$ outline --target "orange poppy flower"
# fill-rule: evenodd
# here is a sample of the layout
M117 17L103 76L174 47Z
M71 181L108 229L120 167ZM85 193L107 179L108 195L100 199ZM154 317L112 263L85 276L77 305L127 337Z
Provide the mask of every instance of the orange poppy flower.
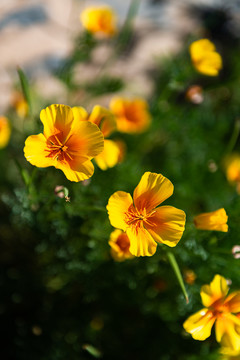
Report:
M216 339L224 348L228 348L234 351L240 351L240 318L236 314L240 312L240 291L234 292L227 296L228 290L229 290L226 279L219 275L215 275L213 281L208 285L202 286L200 294L204 308L188 318L184 323L183 326L186 331L191 334L194 339L203 341L211 335L212 327L216 321L215 327Z
M110 104L110 108L113 113L116 117L117 127L118 131L128 133L139 133L144 131L150 126L151 122L151 115L150 115L147 102L143 99L137 98L131 100L124 98L116 97L111 100Z
M172 247L176 246L182 236L185 226L185 212L171 206L166 206L156 207L173 194L173 184L161 174L146 172L142 177L138 185L134 191L133 200L130 194L122 191L115 192L109 199L107 208L111 225L126 232L130 241L130 246L129 250L132 255L137 256L152 256L156 251L157 243L162 243Z
M2 116L0 116L0 149L6 147L8 145L10 138L11 132L11 128L9 122L9 121L6 117Z
M111 254L114 260L117 261L123 261L127 259L133 258L133 256L130 252L129 250L130 244L129 238L128 238L127 234L120 230L116 229L111 233L110 237L109 244L111 247Z
M111 8L106 6L101 6L103 7L95 7L87 8L81 13L80 18L81 21L84 28L90 32L96 34L98 33L107 36L111 36L115 35L117 31L116 20L116 16L114 12Z
M24 152L26 159L33 165L40 167L45 167L52 166L63 171L65 175L69 180L77 182L87 179L93 175L94 169L91 159L103 151L103 137L102 133L96 125L86 121L81 121L74 116L74 112L69 106L54 104L41 111L40 118L44 126L44 130L43 134L33 135L28 137L25 143Z
M227 223L228 217L224 208L222 208L215 211L207 213L203 213L196 216L195 215L194 222L195 226L197 229L206 230L212 230L226 232L228 231L228 227Z

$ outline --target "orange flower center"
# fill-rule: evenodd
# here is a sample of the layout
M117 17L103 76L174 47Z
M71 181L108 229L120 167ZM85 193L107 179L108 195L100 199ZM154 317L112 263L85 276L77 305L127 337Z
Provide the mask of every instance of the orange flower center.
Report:
M210 306L210 308L214 316L219 317L224 313L228 313L230 312L229 307L227 303L225 303L224 299L220 299L216 301Z
M130 252L129 251L130 244L128 236L124 233L123 233L119 235L117 239L116 243L119 247L122 252L126 253Z
M130 225L135 227L138 228L144 223L151 225L153 224L150 218L155 212L154 210L148 213L145 208L140 211L142 212L139 211L132 205L125 214L125 221L127 225Z
M61 137L62 133L50 136L47 140L47 148L46 150L48 153L47 157L50 157L57 160L57 161L66 162L73 160L73 157L69 148L66 144L68 142L63 142L61 141Z

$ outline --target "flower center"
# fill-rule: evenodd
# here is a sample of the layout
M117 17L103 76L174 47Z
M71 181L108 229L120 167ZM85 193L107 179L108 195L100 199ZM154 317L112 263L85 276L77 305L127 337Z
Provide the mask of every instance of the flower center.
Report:
M222 313L229 312L229 308L228 304L224 303L224 300L222 299L220 299L216 301L211 305L211 309L214 315L216 316L220 316Z
M63 162L68 162L74 158L71 156L71 152L69 148L65 143L60 140L60 135L62 134L55 134L57 135L53 135L47 139L47 148L46 150L48 153L47 157L53 158L53 160L55 160Z
M117 246L118 245L122 252L126 253L130 252L129 251L130 244L128 236L124 233L120 234L116 242Z
M132 205L125 214L125 220L126 224L130 226L134 226L137 228L138 228L144 223L151 225L153 224L149 218L156 212L154 210L148 213L147 212L145 208L140 211L142 212L140 212Z

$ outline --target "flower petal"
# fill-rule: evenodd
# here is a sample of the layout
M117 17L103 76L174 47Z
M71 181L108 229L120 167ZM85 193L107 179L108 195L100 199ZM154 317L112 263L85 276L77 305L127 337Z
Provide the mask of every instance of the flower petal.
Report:
M77 156L71 163L64 162L57 162L56 167L57 168L63 171L68 180L72 181L77 182L85 180L89 178L93 175L94 171L94 167L91 161L89 160L83 162L83 160L80 156L78 160Z
M194 63L195 66L198 71L206 75L213 76L217 76L219 72L219 71L222 67L222 60L221 55L216 52L212 52L207 54L206 54L204 58Z
M224 303L224 305L225 305L229 308L229 312L234 313L240 313L240 291L238 291L230 294L226 299Z
M133 196L135 207L140 211L146 208L146 211L154 209L157 206L172 195L174 187L170 180L160 174L148 172L145 172L140 181L137 187L135 188Z
M116 229L110 234L109 244L111 247L111 254L115 261L123 261L127 259L133 258L133 256L129 251L130 242L128 237L126 233L120 230Z
M72 108L73 113L74 117L74 120L80 121L84 121L88 120L88 113L84 108L79 106L76 106Z
M109 110L101 106L97 105L95 105L89 117L89 121L90 121L95 124L100 128L103 133L104 137L106 137L110 135L116 128L116 121L114 116L112 112Z
M193 60L196 61L202 58L206 53L210 53L215 51L215 46L210 40L206 39L199 39L201 40L194 41L190 46L189 51L190 49L190 54Z
M107 208L111 225L116 228L121 229L125 231L127 226L127 225L124 219L125 219L125 214L133 203L133 202L132 198L130 194L122 191L116 191L109 199L108 204L106 208Z
M226 232L228 231L228 227L227 223L228 217L224 208L222 208L212 212L204 213L198 215L194 217L194 222L195 226L197 229L206 230L210 230Z
M186 217L185 212L181 210L171 206L163 206L156 209L153 213L153 215L148 218L146 224L144 221L144 225L151 235L155 241L165 244L171 247L176 246L182 236L185 226Z
M211 334L211 330L213 325L215 321L215 317L213 316L212 312L205 308L190 316L184 323L183 326L186 332L190 333L195 340L199 340L202 341L209 337Z
M209 307L216 301L223 298L227 295L228 291L228 287L226 279L220 275L216 274L218 275L215 275L213 281L209 284L211 285L205 285L201 287L201 291L200 293L203 305L207 307Z
M57 161L50 157L47 157L48 153L46 151L47 144L46 143L46 139L44 135L43 134L40 134L36 135L32 135L27 138L25 142L24 153L25 156L27 160L28 161L33 165L37 166L38 167L43 167L56 166L57 162Z
M67 137L70 131L73 120L73 114L72 110L69 106L58 104L54 104L50 106L49 106L45 109L42 110L40 114L40 118L44 126L44 134L46 138L47 138L57 133L62 132L63 134L63 139Z
M126 231L130 241L130 246L129 250L132 255L137 256L152 256L156 251L157 245L149 233L143 226L137 228L133 226L132 227L128 227Z
M105 139L104 142L104 149L102 152L102 153L95 157L95 160L99 168L103 169L101 170L107 170L105 169L110 168L116 165L118 162L120 154L120 150L117 144L112 140Z
M74 121L72 127L70 136L66 143L66 144L73 152L73 156L75 154L79 156L86 156L92 158L96 156L102 152L104 147L104 139L102 133L96 125L91 123L87 121Z
M0 149L6 147L9 141L11 133L11 129L10 126L9 121L6 117L2 116L0 116Z
M119 132L134 133L139 133L144 131L148 128L151 123L151 116L148 109L148 104L144 99L138 98L133 99L129 99L118 97L111 99L110 108L113 113L116 117L117 127Z
M216 323L215 331L216 335L216 341L221 342L221 346L229 348L235 351L240 351L240 319L236 317L236 316L229 313L224 313L219 317L217 318Z

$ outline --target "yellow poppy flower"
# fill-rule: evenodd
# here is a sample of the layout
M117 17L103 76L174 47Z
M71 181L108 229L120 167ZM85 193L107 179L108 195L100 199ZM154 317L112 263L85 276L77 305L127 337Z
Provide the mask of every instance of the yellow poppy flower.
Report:
M114 260L117 261L123 261L127 259L133 258L133 256L130 252L129 250L130 244L129 238L128 238L127 234L120 230L116 229L110 235L109 245L111 246L111 254Z
M201 214L196 216L194 219L194 223L196 228L198 229L205 230L212 230L226 232L228 231L228 224L227 226L228 217L224 208L222 208L215 211Z
M190 269L185 269L183 273L184 274L184 278L185 282L189 284L189 285L193 285L195 282L197 276L196 275L194 271Z
M222 59L220 55L216 50L215 46L212 42L207 39L201 39L197 41L196 41L191 44L189 49L190 53L191 59L196 70L203 74L210 76L217 76L222 68Z
M33 135L28 137L25 143L24 153L27 160L33 165L40 167L45 167L52 166L63 171L66 177L71 181L78 182L89 178L93 175L94 169L91 159L103 151L103 137L102 133L96 125L86 121L80 121L80 119L74 116L74 112L69 106L54 104L41 111L40 118L44 126L44 130L43 134Z
M116 16L112 8L105 6L101 6L103 7L95 7L87 8L81 13L80 18L81 21L84 28L91 33L98 34L96 33L102 34L106 36L112 36L116 34L117 30L116 20Z
M6 147L8 145L10 138L11 133L11 129L10 126L9 121L6 117L2 116L0 116L0 149Z
M240 291L234 292L227 296L228 290L229 290L226 279L219 275L215 275L213 281L208 285L202 286L200 294L201 296L202 302L205 307L190 317L184 322L183 326L186 332L190 333L194 339L203 341L211 335L211 329L216 321L215 329L216 339L222 346L236 351L240 351L240 318L234 314L240 313Z
M116 117L117 127L118 131L128 133L139 133L144 131L150 126L151 122L151 117L149 111L147 102L145 100L138 98L132 99L132 100L124 98L116 97L111 100L110 105L110 109Z
M152 256L156 251L157 243L162 243L172 247L176 246L182 236L185 226L185 212L171 206L166 206L156 207L173 194L173 184L161 174L146 172L142 177L138 185L134 190L133 199L130 194L122 191L115 192L109 199L107 207L110 223L114 227L125 231L129 238L130 242L130 246L129 250L132 255L137 256Z
M234 153L224 159L224 165L226 173L227 180L232 184L236 184L236 189L239 194L240 194L240 154L238 153Z

